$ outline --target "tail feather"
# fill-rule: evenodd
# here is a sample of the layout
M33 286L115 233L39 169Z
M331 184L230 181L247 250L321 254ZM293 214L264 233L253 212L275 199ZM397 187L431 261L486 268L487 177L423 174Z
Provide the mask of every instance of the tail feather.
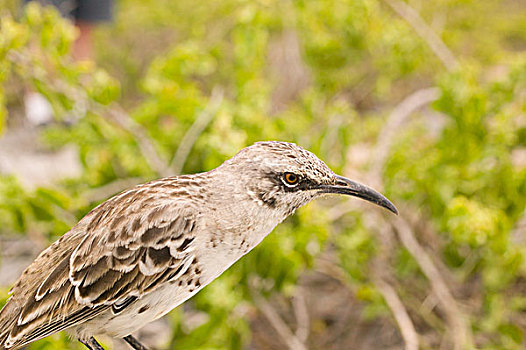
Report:
M21 311L21 309L11 298L2 309L0 312L0 350L15 350L16 348L6 348L6 342L12 329L13 329L16 324L16 321Z

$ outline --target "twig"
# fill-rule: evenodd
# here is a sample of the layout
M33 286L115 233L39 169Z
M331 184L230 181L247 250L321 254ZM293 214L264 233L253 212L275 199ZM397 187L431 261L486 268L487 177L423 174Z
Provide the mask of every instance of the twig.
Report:
M455 350L460 350L468 348L472 345L472 340L465 320L456 302L439 271L428 254L416 239L412 229L406 220L401 215L391 221L392 228L397 232L401 242L418 263L420 268L431 284L431 286L445 313L449 323Z
M405 343L405 350L418 350L419 344L418 335L410 318L404 306L393 287L381 278L377 278L375 281L375 285L383 297L391 311L399 327L400 331Z
M295 316L297 323L297 327L295 335L302 343L306 342L309 336L310 330L310 324L309 315L307 307L304 292L300 286L297 290L296 295L292 299L292 303Z
M390 259L392 259L395 242L394 236L391 227L386 224L381 218L375 218L375 214L368 213L364 213L364 222L368 230L377 232L378 238L378 251L371 264L371 270L372 280L378 290L382 295L394 318L398 326L401 335L404 341L406 350L418 350L419 344L419 338L412 321L405 307L393 286L388 282L391 278L391 270L388 268Z
M514 227L511 232L511 239L513 243L517 245L521 245L525 243L526 239L525 234L526 236L526 207L523 212L519 218L516 222Z
M91 106L102 115L105 115L125 130L134 136L143 155L150 166L155 172L163 176L170 176L166 162L162 160L157 151L153 142L140 124L136 122L133 118L118 105L114 104L110 107L104 106L94 102L90 101Z
M252 288L251 293L253 298L256 306L260 309L263 314L290 350L307 350L306 346L295 336L291 330L274 309L258 292L253 289Z
M396 106L388 117L386 122L379 134L375 148L373 152L373 159L371 167L366 177L370 185L381 191L383 186L382 175L382 171L388 158L390 150L401 127L405 125L409 117L412 113L426 105L438 99L440 95L439 89L435 87L431 87L415 91ZM333 222L355 208L346 201L339 205L332 207L328 212L328 216Z
M381 183L381 173L393 144L394 143L394 139L400 129L405 123L411 114L420 108L438 99L440 95L439 89L435 87L418 90L407 97L400 103L395 108L390 114L377 139L377 144L374 151L374 162L371 169L370 176L375 179L376 182Z
M441 61L447 70L452 71L458 66L458 62L452 53L438 35L433 31L413 8L403 1L397 0L382 0L388 5L414 29L418 35L422 38Z
M426 319L427 323L430 320L428 320L430 316L431 314L432 316L432 310L437 306L438 302L437 298L435 294L431 292L428 296L426 296L419 306L418 311L422 317Z
M322 255L317 258L315 270L320 273L325 275L336 281L343 286L353 294L357 292L356 286L349 282L347 278L348 274L344 269L335 262L330 259L326 258Z
M71 101L75 101L75 105L86 111L90 111L106 117L134 136L138 144L142 154L152 169L159 174L168 175L168 165L161 158L158 154L153 142L141 126L126 112L115 102L110 106L103 105L89 98L85 90L76 86L69 84L63 80L55 78L53 80L46 71L36 68L28 57L18 52L11 51L8 55L8 59L15 64L31 70L31 75L41 81L45 81L52 90L63 94Z
M216 114L223 100L224 92L222 88L215 87L212 91L210 99L207 105L204 109L198 116L193 124L183 137L175 154L171 163L170 169L173 174L180 174L192 147L200 135Z
M399 217L390 220L392 228L397 232L401 242L413 257L426 277L430 281L431 287L446 315L449 331L452 335L455 350L460 350L472 344L471 334L465 319L437 267L423 248L418 242L410 225L404 218L405 213L401 212ZM437 99L439 92L437 88L430 88L417 91L402 101L389 116L388 121L380 134L374 155L373 166L368 177L376 180L375 186L382 187L381 171L386 161L395 136L400 128L411 114L417 109ZM393 296L389 288L385 289L385 285L380 284L379 289L388 303L395 303L390 306L402 332L407 332L403 335L407 348L414 345L414 338L417 334L413 327L405 325L410 319L402 316L405 311L400 311L396 301ZM365 221L370 221L376 225L383 220L383 216L377 212L370 212L371 215L365 216ZM341 207L334 215L340 217L345 211ZM402 331L402 323L406 329ZM400 314L395 316L395 310ZM348 211L353 208L350 204ZM391 298L390 302L386 298Z
M65 222L68 226L72 227L78 222L78 218L73 214L69 211L53 203L52 207L57 217L58 218Z
M447 317L450 331L453 335L454 349L460 350L471 343L470 331L458 306L440 272L423 247L419 244L409 223L405 219L402 211L400 216L390 221L393 228L397 233L402 243L416 261L431 284L432 289ZM369 176L377 181L376 185L382 187L381 172L386 161L395 136L410 115L419 108L436 100L439 96L439 88L429 88L417 91L406 98L394 109L380 134L374 155L374 163ZM378 220L382 220L380 214L374 213Z
M97 202L105 199L112 195L113 195L126 189L141 182L142 178L127 178L123 179L119 179L102 186L85 192L84 196L88 201L93 202Z

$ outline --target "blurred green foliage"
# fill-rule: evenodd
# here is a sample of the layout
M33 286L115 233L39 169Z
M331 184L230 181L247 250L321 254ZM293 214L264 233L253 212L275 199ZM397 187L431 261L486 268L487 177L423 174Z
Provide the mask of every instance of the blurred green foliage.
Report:
M349 157L350 150L360 146L371 152L391 110L408 95L421 88L438 85L441 95L428 109L416 112L411 121L399 128L382 173L386 193L396 204L413 212L436 236L426 247L460 287L454 290L465 311L476 349L523 349L526 301L523 294L526 271L526 231L517 226L526 209L526 7L514 1L478 0L409 1L461 61L457 68L448 72L411 25L395 14L385 1L369 0L278 1L272 0L250 1L239 0L199 1L123 0L117 3L116 22L97 31L98 64L74 61L69 56L76 29L51 9L42 9L32 3L17 20L7 11L2 14L0 29L0 131L9 125L10 112L20 109L20 93L28 86L44 94L51 103L58 119L79 118L73 125L55 124L42 131L42 140L53 150L72 143L78 147L83 175L48 188L26 191L14 176L0 175L0 234L38 232L52 242L103 199L92 194L119 179L136 179L136 183L161 176L133 130L144 130L143 138L152 140L157 157L169 165L187 131L208 107L211 94L219 89L225 93L211 121L196 141L183 167L185 173L210 170L245 146L262 139L294 141L316 153L336 171L366 172L372 164ZM260 294L293 297L299 277L314 266L319 255L328 251L335 256L350 290L365 304L364 317L389 319L389 310L371 278L371 262L381 255L379 236L368 228L362 211L356 209L335 221L327 214L328 202L312 203L284 223L257 248L189 302L188 307L207 315L203 323L193 328L187 325L182 307L169 314L173 329L171 349L243 349L251 342L250 316L243 310L256 308L250 292L255 288ZM403 301L410 305L421 303L432 292L414 257L394 239L392 257L384 268L392 272ZM417 308L407 306L421 330L445 336L443 317L419 317ZM31 349L76 347L62 334L33 344ZM122 105L136 127L125 127L110 117L110 110L120 110ZM422 336L422 348L438 348L437 343ZM5 2L5 7L17 12L14 2Z

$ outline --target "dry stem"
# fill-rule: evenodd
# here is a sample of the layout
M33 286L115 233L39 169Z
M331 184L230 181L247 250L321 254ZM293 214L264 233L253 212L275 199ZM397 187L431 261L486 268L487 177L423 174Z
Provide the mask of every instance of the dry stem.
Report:
M290 350L307 350L306 346L298 339L272 306L271 304L256 291L252 288L251 292L254 302L261 311L278 334Z
M472 338L467 321L461 312L456 301L435 264L425 250L418 242L411 226L404 218L404 211L401 211L400 216L389 220L393 230L397 232L401 242L413 257L429 281L432 289L446 315L449 331L452 337L455 350L460 350L472 345ZM409 96L400 103L390 115L386 124L380 134L376 148L375 156L372 162L373 166L368 177L373 179L375 186L383 187L381 173L387 159L389 150L394 142L394 137L411 114L417 109L437 99L439 95L438 88L430 88L417 91ZM398 297L395 290L381 278L376 277L377 287L382 294L391 310L398 324L406 345L406 349L414 349L418 347L418 336L407 312L401 301ZM378 211L364 216L367 227L377 227L379 222L385 222L383 217ZM397 0L383 0L388 3L405 9L406 3L399 4ZM338 217L343 214L344 210L340 209L334 215Z
M432 87L418 90L407 97L400 103L396 107L389 116L377 139L378 139L374 152L374 162L370 174L379 185L381 182L381 173L390 151L395 140L394 139L400 129L406 122L411 114L420 108L438 99L440 95L439 88Z
M376 287L382 295L393 315L399 327L400 331L405 343L405 350L418 350L419 346L418 335L410 318L402 302L393 287L381 278L376 278L375 283Z
M297 327L295 335L302 343L306 342L309 336L310 330L310 320L303 289L299 287L295 295L292 299L292 303L295 316L297 323Z
M125 178L123 179L119 179L88 191L84 195L84 197L91 202L96 202L107 199L109 197L141 182L142 178Z
M471 335L463 315L442 276L430 257L424 249L418 242L412 229L408 222L401 215L390 222L393 229L397 231L401 242L417 262L420 268L430 282L433 290L443 309L446 314L452 338L453 338L455 350L461 350L472 345Z
M222 88L214 88L209 101L207 105L204 109L198 116L181 141L171 163L170 171L174 174L180 174L188 156L195 142L216 114L223 100L224 92Z
M415 31L427 44L444 65L447 70L452 71L458 66L458 62L452 53L439 36L436 35L432 28L431 29L420 16L411 6L404 2L399 0L382 0L390 7L412 27Z
M167 177L169 174L168 168L166 163L158 154L153 141L148 135L142 126L138 123L118 105L114 104L110 107L103 106L91 101L92 109L103 115L105 115L114 122L134 136L143 155L149 164L151 168L159 174Z

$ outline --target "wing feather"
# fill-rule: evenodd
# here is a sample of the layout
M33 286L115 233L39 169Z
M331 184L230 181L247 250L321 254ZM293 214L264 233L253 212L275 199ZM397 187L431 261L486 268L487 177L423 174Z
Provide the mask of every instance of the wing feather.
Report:
M199 210L174 196L159 195L160 190L167 190L150 184L150 188L145 190L143 185L112 198L96 208L85 217L69 232L39 256L27 269L13 288L13 295L6 306L11 312L0 314L0 324L5 324L8 332L0 331L0 347L18 347L51 334L87 321L110 308L116 313L121 311L143 295L152 291L167 281L178 278L187 271L194 259L192 244L200 217ZM47 276L41 272L43 267L51 271ZM48 262L58 258L59 264ZM1 319L5 316L12 319Z

